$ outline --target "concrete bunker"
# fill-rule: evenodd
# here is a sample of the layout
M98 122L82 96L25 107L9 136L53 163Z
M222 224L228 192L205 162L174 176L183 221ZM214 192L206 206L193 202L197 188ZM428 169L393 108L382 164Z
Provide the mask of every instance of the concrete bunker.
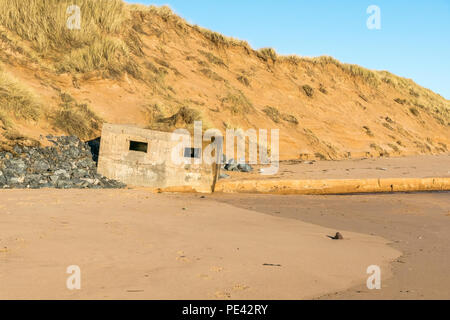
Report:
M130 125L120 125L104 124L102 133L98 164L98 172L108 178L117 180L132 186L139 186L156 188L189 187L198 192L205 193L210 193L214 191L219 172L219 164L208 164L203 161L193 161L202 158L202 148L185 147L180 156L184 157L190 163L176 163L173 158L172 153L179 145L184 136L178 134L149 130Z

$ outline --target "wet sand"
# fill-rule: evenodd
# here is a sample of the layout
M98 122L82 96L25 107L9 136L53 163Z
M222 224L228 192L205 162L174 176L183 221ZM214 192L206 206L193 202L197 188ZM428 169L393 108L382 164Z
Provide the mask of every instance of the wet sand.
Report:
M303 221L335 229L345 236L347 232L359 232L379 236L390 240L391 246L404 253L392 265L395 276L382 282L382 289L373 291L367 289L366 285L360 285L341 292L333 292L315 298L328 299L450 299L450 192L438 193L391 194L332 196L287 196L265 195L236 195L218 194L214 195L214 200L232 204L237 207L256 211L274 216Z

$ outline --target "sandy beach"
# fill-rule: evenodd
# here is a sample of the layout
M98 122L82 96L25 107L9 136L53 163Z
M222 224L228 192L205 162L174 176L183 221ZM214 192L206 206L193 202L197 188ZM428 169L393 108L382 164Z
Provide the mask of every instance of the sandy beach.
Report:
M216 199L221 202L230 203L237 207L244 208L279 217L302 221L341 230L345 238L347 231L355 231L388 239L391 247L401 251L402 255L391 264L394 276L384 281L381 290L368 290L365 285L358 285L342 292L333 292L315 298L326 299L450 299L450 278L448 274L450 267L450 192L441 193L410 193L367 195L305 196L247 195L219 195Z
M259 2L257 8L242 1L207 2L122 0L32 1L0 0L0 300L198 300L203 301L246 300L407 300L450 299L450 61L449 57L450 1L409 2L407 7L389 3L272 1ZM183 316L206 315L201 306L194 313L163 304L163 308ZM264 317L273 318L281 309L264 310ZM248 312L230 312L226 316L253 316Z
M109 190L0 190L0 299L450 299L450 192L335 195L288 195L166 193L160 194L143 189ZM350 179L361 175L381 178L388 173L420 177L443 176L448 172L448 155L405 158L332 162L324 161L311 164L283 163L282 170L288 177L301 178L301 166L309 166L315 178L345 178L350 169ZM382 273L382 290L368 290L366 269L372 265L380 266ZM81 290L69 290L66 285L68 266L78 266L81 271ZM344 240L329 239L337 232L343 233ZM331 176L328 167L335 167L335 176Z
M265 176L260 174L257 170L265 166L255 166L256 170L252 173L226 172L222 172L230 175L232 180L244 180L273 179L277 180L286 179L298 180L309 179L373 179L396 178L413 178L450 177L450 154L443 154L439 155L427 155L398 157L352 159L337 161L302 161L298 160L281 162L277 174Z
M234 204L223 203L226 199L219 196L153 194L140 190L93 191L29 190L5 190L0 193L0 299L308 299L366 284L368 265L380 265L385 279L392 276L390 262L398 259L402 252L387 244L391 241L381 237L346 231L344 241L334 241L326 236L337 233L331 224L328 228L288 218L272 216L252 210L239 208ZM81 290L69 291L66 286L67 266L78 265L81 270Z

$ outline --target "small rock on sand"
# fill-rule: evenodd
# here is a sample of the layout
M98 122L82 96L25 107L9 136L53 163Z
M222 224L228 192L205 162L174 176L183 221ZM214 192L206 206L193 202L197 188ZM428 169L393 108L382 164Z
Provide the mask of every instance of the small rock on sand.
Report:
M335 236L334 237L330 236L328 237L334 240L343 240L344 238L341 233L337 232Z

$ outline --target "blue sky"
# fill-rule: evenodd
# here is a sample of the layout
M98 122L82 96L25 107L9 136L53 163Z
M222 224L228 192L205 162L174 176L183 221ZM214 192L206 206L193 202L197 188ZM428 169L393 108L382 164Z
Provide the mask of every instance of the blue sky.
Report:
M178 14L190 22L230 36L248 41L254 48L273 47L281 54L297 54L303 56L330 55L344 62L357 64L371 69L388 70L398 75L412 79L422 86L429 88L450 100L450 0L417 1L413 0L341 0L337 1L327 0L183 0L150 1L146 0L132 0L126 2L161 5L167 4ZM366 11L370 5L377 5L381 10L381 30L369 30L365 24L370 15Z

